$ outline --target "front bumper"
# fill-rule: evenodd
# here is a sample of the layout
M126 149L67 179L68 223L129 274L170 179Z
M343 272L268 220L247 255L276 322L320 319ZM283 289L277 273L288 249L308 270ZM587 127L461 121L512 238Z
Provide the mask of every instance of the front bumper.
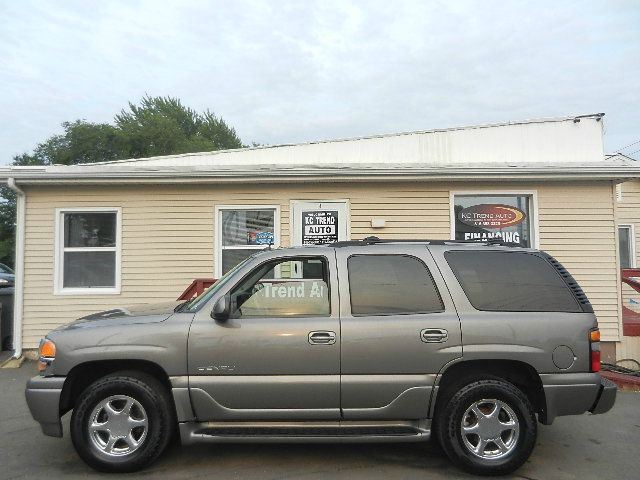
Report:
M605 378L601 378L601 382L597 399L589 411L594 414L599 414L607 412L612 408L615 402L617 393L617 388L616 384Z
M48 377L36 376L29 380L26 387L25 394L27 403L32 416L39 423L44 434L49 436L62 437L62 427L60 417L60 398L66 377Z

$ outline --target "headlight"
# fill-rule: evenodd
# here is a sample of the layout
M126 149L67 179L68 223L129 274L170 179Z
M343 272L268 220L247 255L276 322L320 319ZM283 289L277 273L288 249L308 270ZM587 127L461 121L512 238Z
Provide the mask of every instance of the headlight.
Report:
M39 351L39 359L38 370L41 372L45 370L52 362L55 358L56 352L56 347L54 343L50 340L45 338L40 342Z

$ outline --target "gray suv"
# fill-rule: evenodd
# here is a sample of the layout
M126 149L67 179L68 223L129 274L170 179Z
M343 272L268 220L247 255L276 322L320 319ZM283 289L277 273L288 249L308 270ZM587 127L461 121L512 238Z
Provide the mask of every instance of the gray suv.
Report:
M144 468L160 456L177 430L183 445L204 442L421 442L434 437L454 462L472 473L494 475L514 471L530 456L536 441L537 423L551 424L556 416L607 412L615 404L616 386L600 377L599 331L593 310L583 291L561 264L544 252L489 242L484 244L447 241L385 241L372 237L364 240L301 248L267 249L241 262L195 300L143 309L114 309L85 317L49 333L40 346L40 375L27 382L26 397L32 414L47 435L62 437L61 416L71 410L70 435L79 456L97 470L124 472Z

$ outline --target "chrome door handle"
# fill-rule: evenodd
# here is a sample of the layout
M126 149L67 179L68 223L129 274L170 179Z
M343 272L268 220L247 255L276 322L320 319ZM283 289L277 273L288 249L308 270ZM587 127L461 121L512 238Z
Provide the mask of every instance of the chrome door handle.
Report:
M448 341L448 333L446 329L431 328L429 329L425 329L421 330L420 335L421 340L426 343L440 343Z
M308 338L309 343L315 345L330 345L335 344L336 338L336 333L332 331L313 331L309 333Z

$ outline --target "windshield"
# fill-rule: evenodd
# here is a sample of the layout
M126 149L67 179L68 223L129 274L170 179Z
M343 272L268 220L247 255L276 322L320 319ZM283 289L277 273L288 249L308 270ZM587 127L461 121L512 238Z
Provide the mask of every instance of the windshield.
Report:
M254 255L252 255L241 262L234 267L225 274L208 289L199 296L193 299L182 308L181 311L188 312L196 311L209 301L216 293L221 288L227 283L234 273L247 263L248 261L252 259Z

